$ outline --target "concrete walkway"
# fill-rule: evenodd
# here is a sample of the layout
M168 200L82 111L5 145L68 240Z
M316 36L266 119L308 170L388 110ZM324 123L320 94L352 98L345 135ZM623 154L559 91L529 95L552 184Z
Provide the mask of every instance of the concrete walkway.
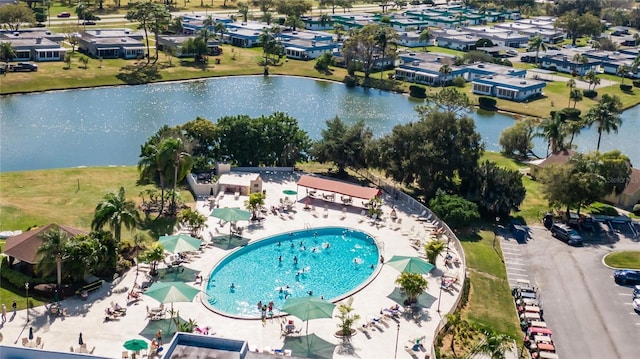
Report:
M113 302L125 305L127 290L132 287L136 278L135 266L119 280L105 285L101 290L91 293L87 302L72 297L62 302L68 313L64 318L50 318L44 305L30 309L30 322L26 324L26 311L20 311L2 327L3 345L20 345L21 339L28 335L29 327L33 327L34 335L43 338L44 349L68 352L72 346L77 347L80 331L88 348L95 347L95 355L119 358L123 350L122 343L128 339L141 338L138 333L147 325L146 306L153 307L158 305L157 301L144 296L142 301L129 307L126 315L117 321L104 322L105 309ZM429 349L441 316L436 310L439 304L442 315L449 312L460 291L464 268L446 267L441 256L436 267L428 277L430 295L436 298L429 308L375 325L365 333L359 331L346 346L340 345L342 341L334 336L339 321L335 318L313 320L309 327L309 332L337 345L333 358L395 358L397 345L397 358L425 358L426 350L413 352L410 347L416 338L425 337L424 346ZM395 255L419 256L412 240L429 240L431 229L405 209L403 203L395 203L401 224L388 218L392 203L385 203L382 225L375 226L361 216L360 200L354 200L356 206L348 208L347 217L341 220L343 204L336 203L328 204L328 215L325 219L322 214L316 217L309 211L304 211L305 188L296 188L297 174L288 173L262 174L267 195L266 208L277 205L284 189L299 191L294 219L280 218L269 214L261 227L248 227L243 236L253 241L275 234L303 229L307 223L313 226L342 226L361 230L376 238L383 256L388 259ZM279 319L269 320L264 327L260 320L244 320L232 319L216 314L205 308L198 297L193 303L175 303L174 307L183 319L193 319L201 326L210 326L216 336L247 340L252 348L281 348L285 339L281 336ZM395 281L400 272L388 266L382 266L373 280L353 296L355 312L362 318L355 326L360 327L371 317L378 316L381 309L396 303L387 297L396 288ZM215 247L208 248L197 258L184 266L201 271L205 280L214 266L229 252ZM439 281L442 274L459 277L459 281L451 292L439 291ZM245 196L235 200L233 195L226 195L221 201L220 207L244 207ZM209 217L204 234L219 226L217 219ZM197 201L197 209L207 215L211 212L206 201ZM315 199L319 213L323 211L324 202ZM146 273L140 272L137 282L145 280ZM299 328L303 324L299 319L290 317ZM441 294L441 304L437 299Z

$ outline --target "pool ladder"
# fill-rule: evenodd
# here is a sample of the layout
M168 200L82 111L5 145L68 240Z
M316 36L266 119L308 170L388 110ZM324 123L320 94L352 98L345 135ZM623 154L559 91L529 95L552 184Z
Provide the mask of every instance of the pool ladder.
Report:
M304 229L309 230L311 230L312 227L311 227L310 223L306 222L304 224Z

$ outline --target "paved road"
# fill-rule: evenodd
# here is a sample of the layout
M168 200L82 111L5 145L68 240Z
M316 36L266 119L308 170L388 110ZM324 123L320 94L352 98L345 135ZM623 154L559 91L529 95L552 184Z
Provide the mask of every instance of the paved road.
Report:
M526 259L532 281L539 289L539 293L545 313L544 318L554 332L554 337L560 358L611 358L630 359L638 357L638 342L640 338L640 316L634 312L631 306L631 288L615 285L612 277L613 271L602 264L602 259L605 254L613 250L626 249L638 249L640 244L620 235L618 243L597 243L601 240L597 235L587 239L584 247L574 248L552 237L548 231L542 227L533 227L531 231L531 237L526 244L517 246L520 252Z

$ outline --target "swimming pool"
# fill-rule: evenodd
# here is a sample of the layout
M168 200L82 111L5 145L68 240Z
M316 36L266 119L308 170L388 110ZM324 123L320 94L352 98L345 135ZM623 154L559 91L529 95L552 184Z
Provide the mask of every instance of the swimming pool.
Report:
M278 315L287 298L312 295L322 296L327 300L336 299L357 288L371 278L379 263L379 250L373 238L363 232L346 228L326 227L281 234L264 239L235 251L223 259L212 271L205 289L208 303L214 310L233 316L246 317L260 317L261 313L257 306L258 301L264 304L274 301L273 314Z

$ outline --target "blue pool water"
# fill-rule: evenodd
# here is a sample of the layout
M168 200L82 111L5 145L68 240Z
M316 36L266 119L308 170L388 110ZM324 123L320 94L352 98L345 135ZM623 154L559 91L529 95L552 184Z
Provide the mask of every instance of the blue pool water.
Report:
M310 291L314 296L323 296L327 301L337 298L355 289L372 276L378 264L379 250L373 239L365 233L351 229L330 227L332 228L317 228L278 235L262 240L238 250L223 259L212 271L205 291L208 296L208 302L215 310L236 316L247 317L259 317L261 313L256 306L259 301L265 304L274 301L274 315L278 314L287 298L294 297L308 296Z

